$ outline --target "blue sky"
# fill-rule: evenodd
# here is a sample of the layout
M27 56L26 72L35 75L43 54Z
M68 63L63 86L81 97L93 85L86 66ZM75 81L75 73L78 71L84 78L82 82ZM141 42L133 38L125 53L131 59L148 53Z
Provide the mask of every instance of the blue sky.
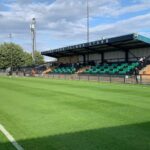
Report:
M29 26L33 17L37 18L37 50L42 51L52 49L60 47L74 44L84 42L86 41L86 0L0 0L0 42L10 42L8 36L11 32L13 36L12 41L16 43L21 45L26 51L31 51L31 36ZM103 37L109 37L131 33L139 33L150 37L150 0L89 0L90 18L90 41L99 39Z

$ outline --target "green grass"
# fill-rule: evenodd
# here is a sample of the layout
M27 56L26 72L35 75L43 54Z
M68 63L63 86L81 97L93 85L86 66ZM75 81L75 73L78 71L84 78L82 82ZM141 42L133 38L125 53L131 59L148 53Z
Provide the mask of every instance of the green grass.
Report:
M97 83L78 81L73 81L57 80L34 78L14 78L0 77L0 123L4 125L6 128L22 146L26 150L150 150L150 86L131 85L115 84ZM13 150L10 143L6 140L0 140L0 150ZM3 135L0 134L0 138L4 139Z

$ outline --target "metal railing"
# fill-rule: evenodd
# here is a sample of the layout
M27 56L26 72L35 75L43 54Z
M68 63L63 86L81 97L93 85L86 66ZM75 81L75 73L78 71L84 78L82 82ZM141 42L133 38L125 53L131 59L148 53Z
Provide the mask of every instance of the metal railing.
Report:
M43 77L55 79L73 80L84 80L88 81L103 82L116 83L137 84L150 84L150 75L136 75L138 76L132 75L97 75L81 74L75 74L71 75L67 74L51 74L47 75L44 75Z
M98 82L116 83L133 84L150 84L150 75L136 75L138 76L132 75L99 75L83 74L49 74L45 75L39 74L35 74L35 77L39 77L55 79L73 80L93 81ZM17 73L19 74L13 73L13 76L23 76L25 75L21 72ZM4 75L2 76L8 75L5 73L0 71L0 75ZM25 76L28 77L33 76L30 74L26 73Z

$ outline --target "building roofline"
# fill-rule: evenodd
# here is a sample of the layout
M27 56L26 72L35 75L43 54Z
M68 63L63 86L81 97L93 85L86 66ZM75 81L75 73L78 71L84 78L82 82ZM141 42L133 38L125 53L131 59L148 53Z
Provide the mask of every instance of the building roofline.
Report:
M102 39L100 40L94 41L87 43L83 43L75 45L64 47L56 49L45 51L40 53L43 55L57 58L62 57L66 55L67 56L76 55L80 55L86 53L88 51L92 53L96 52L96 49L100 52L104 50L105 48L103 47L106 47L106 49L111 51L121 49L119 50L129 47L130 43L134 43L130 45L132 45L133 48L135 42L135 48L137 47L136 43L137 44L141 45L140 44L144 46L150 46L150 38L134 33L132 34L131 34L120 36L109 38ZM127 43L125 48L125 46L122 47L123 43L124 44ZM121 45L121 47L118 46ZM92 50L93 48L93 52Z

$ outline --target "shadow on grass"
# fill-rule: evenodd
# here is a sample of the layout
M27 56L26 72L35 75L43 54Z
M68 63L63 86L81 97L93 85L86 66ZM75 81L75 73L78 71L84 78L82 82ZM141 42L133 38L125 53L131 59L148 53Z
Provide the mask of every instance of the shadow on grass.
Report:
M146 122L146 123L127 125L115 127L105 128L84 131L72 133L68 133L60 135L51 136L47 137L43 137L35 139L30 139L22 141L18 141L24 148L26 150L150 150L150 122ZM3 149L8 146L9 143L0 143L0 150L10 150L8 149Z

